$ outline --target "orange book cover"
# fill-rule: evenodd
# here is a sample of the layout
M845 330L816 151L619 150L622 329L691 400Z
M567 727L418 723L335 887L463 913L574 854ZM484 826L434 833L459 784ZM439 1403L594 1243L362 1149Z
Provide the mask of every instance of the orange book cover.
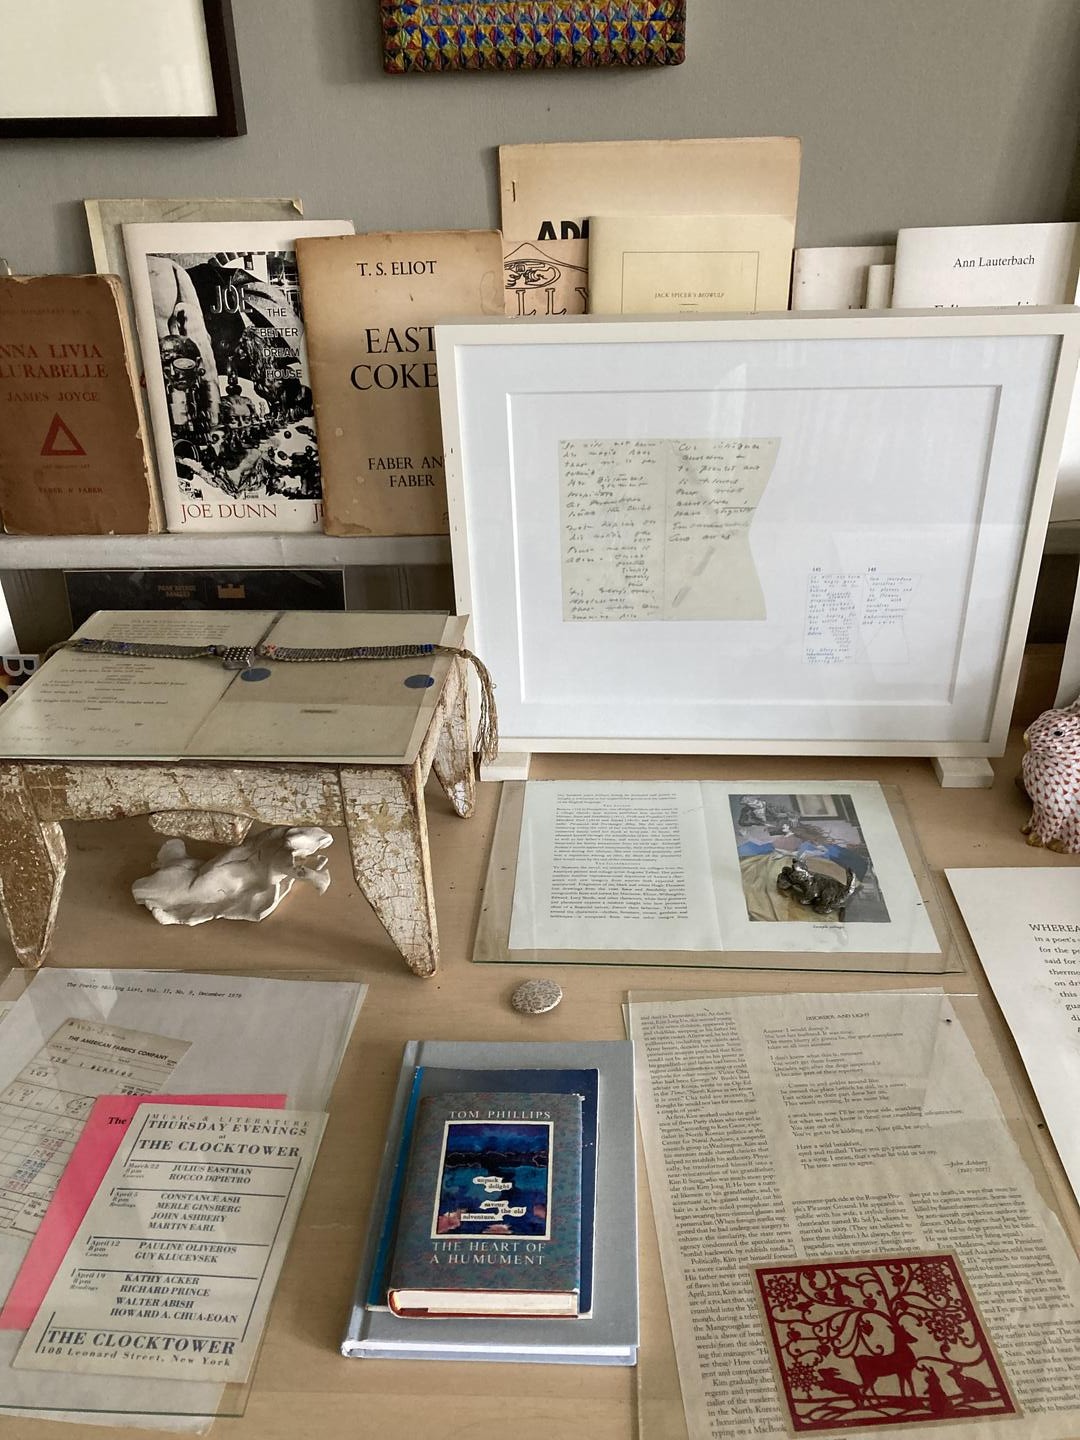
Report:
M0 278L0 514L5 532L23 534L139 534L161 530L161 518L120 281L109 275L48 275Z

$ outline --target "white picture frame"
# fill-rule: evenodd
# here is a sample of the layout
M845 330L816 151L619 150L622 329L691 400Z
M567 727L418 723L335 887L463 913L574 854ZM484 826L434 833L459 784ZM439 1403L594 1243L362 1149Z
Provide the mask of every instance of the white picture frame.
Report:
M945 784L986 784L991 756L1003 754L1080 345L1080 314L1068 307L1014 310L853 313L654 319L623 317L462 321L436 326L457 609L472 616L472 642L496 678L507 775L524 773L533 751L932 756ZM675 563L701 589L690 619L669 619L686 590L655 576ZM766 474L748 480L732 456L735 443L757 449ZM644 518L635 542L624 527L629 498ZM592 566L598 583L575 588L573 564ZM615 564L607 536L615 536L630 560Z

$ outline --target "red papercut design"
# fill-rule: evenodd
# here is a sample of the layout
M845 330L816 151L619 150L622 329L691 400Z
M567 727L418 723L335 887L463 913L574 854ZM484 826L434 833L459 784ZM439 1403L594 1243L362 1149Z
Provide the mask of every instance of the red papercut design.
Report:
M955 1257L946 1252L925 1255L787 1264L753 1268L792 1428L795 1434L1014 1415L1018 1412Z

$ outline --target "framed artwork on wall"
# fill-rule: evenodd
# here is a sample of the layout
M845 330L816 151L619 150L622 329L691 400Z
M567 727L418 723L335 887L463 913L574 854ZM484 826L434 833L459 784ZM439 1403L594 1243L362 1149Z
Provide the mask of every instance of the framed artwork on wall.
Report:
M386 73L489 69L517 70L559 67L633 67L681 64L685 57L685 0L506 0L379 0Z
M97 137L238 136L246 130L230 0L33 0L0 0L0 138Z
M941 774L986 776L986 757L1003 754L1080 345L1080 318L1072 308L661 319L609 317L461 322L436 327L457 612L472 615L471 642L497 677L502 744L507 755L546 752L920 755L935 758Z

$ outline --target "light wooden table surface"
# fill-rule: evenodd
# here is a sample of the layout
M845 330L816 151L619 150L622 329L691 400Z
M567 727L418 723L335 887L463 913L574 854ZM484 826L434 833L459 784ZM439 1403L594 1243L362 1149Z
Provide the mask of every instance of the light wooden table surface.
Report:
M482 784L475 818L462 822L433 786L429 791L429 826L443 957L441 973L426 981L411 975L353 884L340 834L331 852L332 885L324 898L302 886L262 925L218 921L198 928L160 927L130 899L129 885L148 869L160 840L143 820L69 824L69 880L49 965L147 967L286 975L317 970L329 978L363 978L370 988L334 1092L328 1129L278 1291L245 1415L217 1422L213 1433L234 1440L336 1440L377 1434L421 1440L473 1440L480 1433L513 1435L513 1440L627 1440L636 1433L636 1371L626 1369L345 1360L337 1353L363 1240L402 1043L408 1038L558 1040L622 1038L620 1004L629 989L725 993L800 989L831 990L941 986L956 994L986 987L976 970L937 978L690 969L481 966L468 961L497 802L497 786ZM1028 808L1013 784L1021 753L1017 734L990 791L941 790L927 761L551 757L533 761L537 778L874 778L901 788L930 867L1076 865L1079 860L1030 849L1018 832ZM509 992L529 973L552 975L564 985L564 1003L547 1017L521 1018L508 1007ZM648 1226L643 1232L643 1359L666 1316ZM55 1422L0 1417L0 1440L70 1440L81 1428ZM991 1001L988 1007L1007 1061L1012 1048ZM91 1428L89 1437L132 1437L150 1432ZM0 973L15 962L2 936Z

